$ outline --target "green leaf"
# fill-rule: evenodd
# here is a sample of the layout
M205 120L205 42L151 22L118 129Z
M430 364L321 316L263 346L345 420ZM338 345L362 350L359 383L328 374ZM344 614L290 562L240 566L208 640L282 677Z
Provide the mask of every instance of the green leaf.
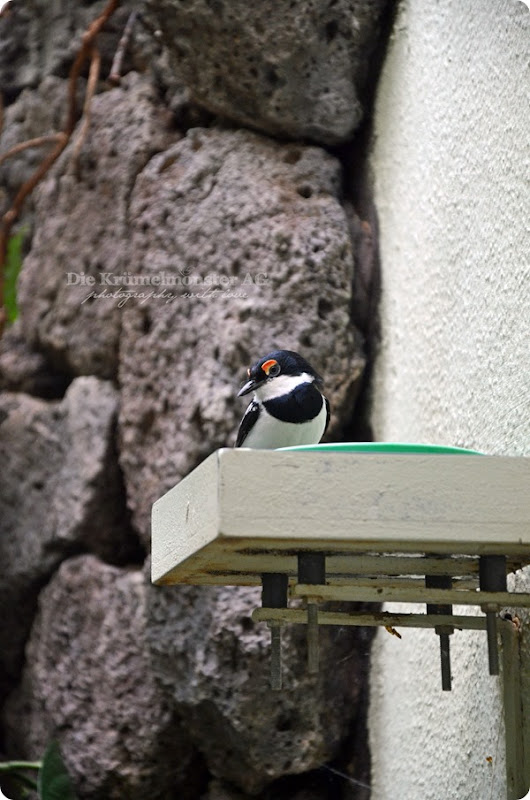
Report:
M23 800L29 796L31 791L37 790L37 783L34 779L27 776L25 772L31 770L39 771L43 762L13 761L7 762L0 762L0 800L6 796L12 800Z
M30 796L31 792L37 791L37 782L18 772L12 772L2 776L0 783L0 800L5 797L15 800L22 800ZM5 791L5 795L1 793Z
M8 239L6 262L4 272L4 301L8 323L14 322L18 316L18 310L16 289L17 281L20 271L22 263L22 247L26 232L26 229L22 229Z
M40 800L77 800L69 775L63 761L58 744L54 739L48 746L44 755L43 760L42 767L38 775L38 790Z

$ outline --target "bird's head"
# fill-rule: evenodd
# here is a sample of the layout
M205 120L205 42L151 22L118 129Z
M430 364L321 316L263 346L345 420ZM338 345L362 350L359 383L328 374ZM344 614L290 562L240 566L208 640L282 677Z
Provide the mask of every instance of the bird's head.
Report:
M248 380L242 387L238 393L239 397L254 391L262 400L286 394L298 385L304 383L315 382L320 388L322 384L322 379L306 360L294 351L284 350L278 350L270 353L259 360L247 370Z

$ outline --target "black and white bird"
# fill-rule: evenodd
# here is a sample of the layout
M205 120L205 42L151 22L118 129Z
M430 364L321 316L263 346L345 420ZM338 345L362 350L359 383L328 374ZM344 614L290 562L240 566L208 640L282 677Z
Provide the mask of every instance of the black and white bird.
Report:
M325 432L329 422L329 403L321 392L323 380L306 360L295 352L287 350L277 350L263 357L247 370L249 379L239 391L238 397L254 392L254 396L241 421L235 446L262 449L271 449L308 444L318 443Z

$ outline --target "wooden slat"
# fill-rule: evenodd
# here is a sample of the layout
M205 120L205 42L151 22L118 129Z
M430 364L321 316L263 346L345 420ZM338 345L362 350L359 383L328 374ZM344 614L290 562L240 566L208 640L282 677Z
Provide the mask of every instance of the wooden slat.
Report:
M386 612L372 613L368 612L356 613L318 611L318 625L352 626L372 626L419 628L433 628L439 626L452 626L458 629L486 630L486 617L457 615L397 614ZM252 614L252 619L256 622L282 622L288 624L307 624L307 609L300 609L284 608L280 609L258 608Z
M310 597L316 601L387 602L449 604L481 606L490 604L498 606L530 607L530 593L510 592L503 592L469 591L453 589L439 589L427 588L423 586L402 588L392 586L382 587L355 587L301 584L296 584L291 591L293 596L304 598Z

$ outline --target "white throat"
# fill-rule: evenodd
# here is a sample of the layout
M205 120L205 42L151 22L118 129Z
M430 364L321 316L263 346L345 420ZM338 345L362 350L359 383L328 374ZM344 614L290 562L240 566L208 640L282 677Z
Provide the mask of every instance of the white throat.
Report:
M255 396L259 401L264 402L286 395L302 384L311 383L315 381L315 377L305 372L297 376L281 375L275 377L256 389Z

